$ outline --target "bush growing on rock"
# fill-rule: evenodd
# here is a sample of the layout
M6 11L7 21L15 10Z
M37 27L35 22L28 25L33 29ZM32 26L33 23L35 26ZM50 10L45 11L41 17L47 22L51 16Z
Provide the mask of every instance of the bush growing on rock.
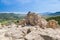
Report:
M58 22L54 20L49 20L47 26L47 27L52 28L57 28L58 26Z

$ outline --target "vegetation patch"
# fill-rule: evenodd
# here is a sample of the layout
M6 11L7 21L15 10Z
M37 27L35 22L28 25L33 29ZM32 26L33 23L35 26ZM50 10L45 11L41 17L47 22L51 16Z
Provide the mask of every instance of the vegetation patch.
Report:
M46 19L47 21L51 20L55 20L58 21L59 26L60 24L60 16L56 16L54 17L50 17Z

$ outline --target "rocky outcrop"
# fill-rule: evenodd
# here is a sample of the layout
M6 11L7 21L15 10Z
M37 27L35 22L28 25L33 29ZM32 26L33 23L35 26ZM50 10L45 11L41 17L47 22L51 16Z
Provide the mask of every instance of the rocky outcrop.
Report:
M9 28L4 28L0 29L0 39L3 40L60 40L60 29L56 28L57 29L47 28L43 29L38 27L37 28L34 26L24 26L26 27L21 27L17 28L13 27Z
M53 21L51 20L48 22L43 18L40 16L34 13L28 12L28 13L25 19L20 22L21 25L17 25L13 23L11 25L5 26L0 28L0 40L60 40L60 28L57 28L57 24L56 21L51 22ZM48 25L48 29L47 27ZM56 25L55 26L55 24L56 24ZM22 26L23 26L23 27L22 28ZM44 29L43 30L43 28L44 28ZM54 29L53 30L53 28L54 28Z
M28 25L35 26L37 25L42 28L46 27L47 23L47 21L41 16L33 12L28 12L24 19L23 20L18 22L20 25L24 26Z

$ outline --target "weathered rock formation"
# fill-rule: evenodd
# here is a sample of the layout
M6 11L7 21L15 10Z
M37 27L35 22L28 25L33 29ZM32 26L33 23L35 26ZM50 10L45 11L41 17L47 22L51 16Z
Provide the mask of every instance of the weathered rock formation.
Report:
M42 28L46 27L47 23L47 21L43 18L41 18L43 17L33 12L28 12L28 14L26 15L24 20L20 21L19 25L20 24L23 26L27 25L36 26L37 25L41 27Z

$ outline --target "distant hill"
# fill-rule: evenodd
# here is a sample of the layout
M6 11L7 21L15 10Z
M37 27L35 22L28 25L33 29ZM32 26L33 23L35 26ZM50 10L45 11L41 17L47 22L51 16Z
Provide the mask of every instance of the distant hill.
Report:
M0 22L10 20L19 20L23 18L24 18L24 14L20 14L10 13L0 13Z
M42 16L46 18L58 16L60 16L60 12L55 12L53 13L49 12L45 12L47 13L43 13Z
M60 16L60 12L57 12L48 14L46 15L53 16Z

